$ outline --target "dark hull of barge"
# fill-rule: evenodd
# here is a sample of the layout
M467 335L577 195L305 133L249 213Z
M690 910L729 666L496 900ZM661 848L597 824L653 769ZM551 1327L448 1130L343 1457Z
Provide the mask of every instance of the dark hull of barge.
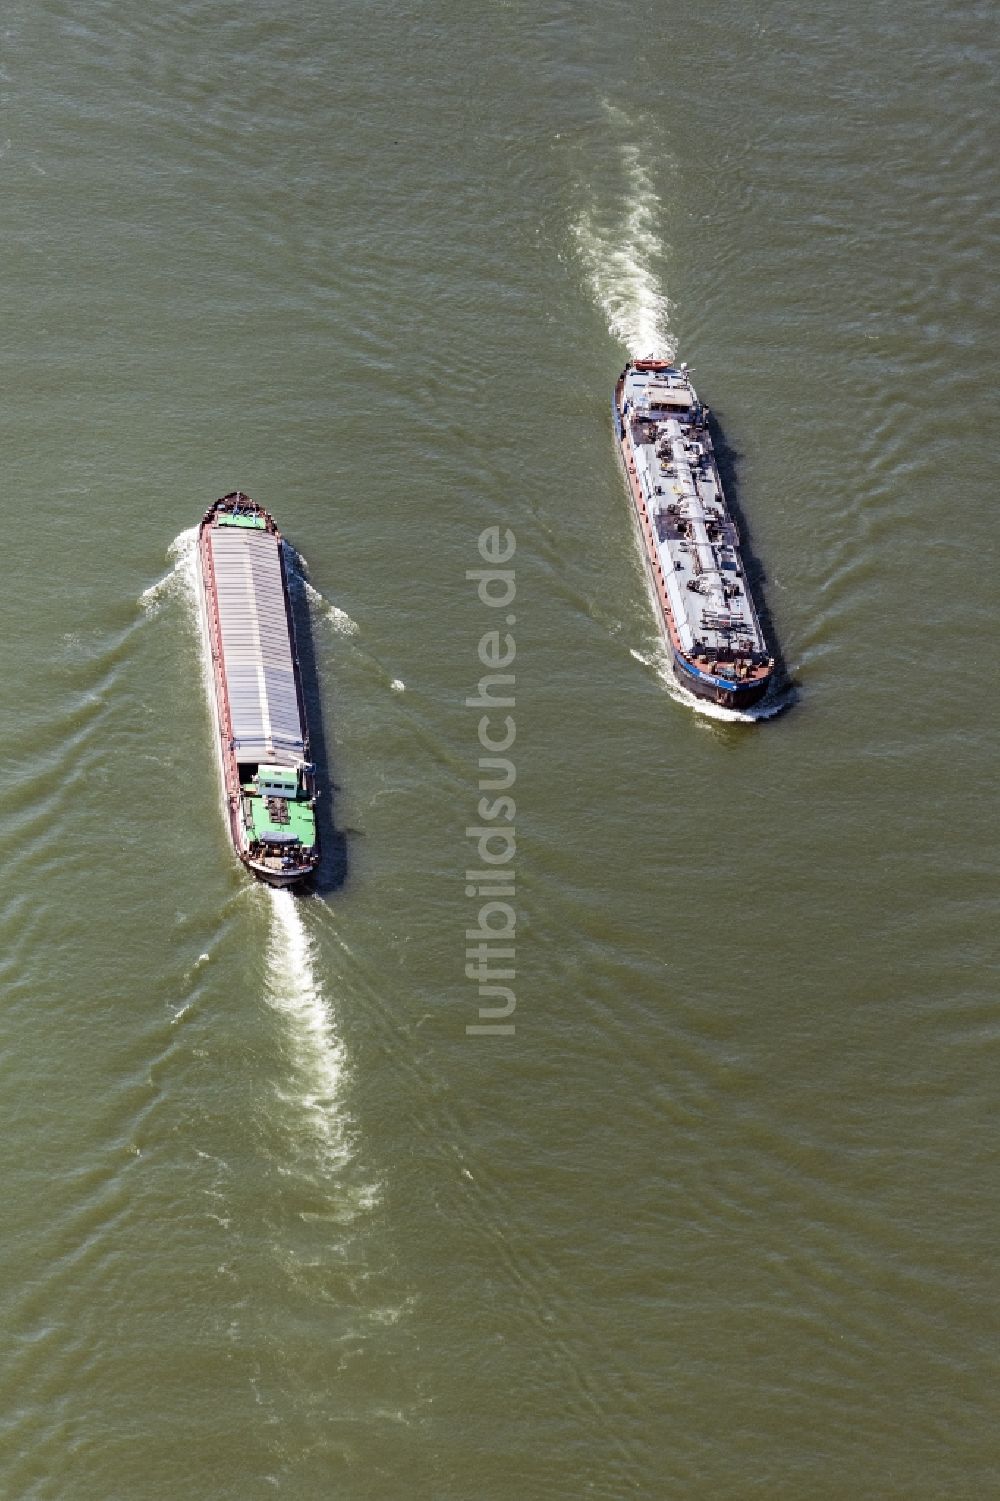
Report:
M293 887L310 879L320 862L315 816L315 770L309 759L309 742L282 538L272 515L238 490L216 501L204 515L198 534L199 595L210 661L213 710L227 822L236 856L256 878L273 887Z

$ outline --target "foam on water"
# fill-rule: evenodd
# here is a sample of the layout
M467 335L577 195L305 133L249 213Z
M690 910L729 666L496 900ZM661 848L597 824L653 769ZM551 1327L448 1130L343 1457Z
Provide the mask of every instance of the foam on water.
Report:
M289 1038L301 1080L295 1103L310 1116L317 1135L325 1149L339 1158L347 1155L337 1104L344 1065L344 1048L335 1034L315 965L313 945L306 928L299 902L290 891L265 888L271 909L266 981L266 1000L289 1020Z
M300 570L299 577L308 599L334 627L340 634L353 636L359 634L359 624L351 618L348 613L331 602L304 577Z
M158 606L179 587L190 593L192 606L196 608L196 575L195 571L198 530L197 526L182 530L170 545L167 556L173 560L171 568L158 580L141 593L139 603L148 615L153 614Z
M670 303L658 281L654 267L662 248L659 227L661 208L643 154L635 140L637 132L625 112L605 102L604 108L619 157L623 186L617 209L609 216L602 214L593 200L573 226L578 252L594 297L607 318L610 334L624 343L632 357L671 356L675 350L669 327Z
M293 581L296 587L301 588L310 606L342 636L352 638L360 635L360 626L347 612L333 603L312 584L307 577L305 560L289 548L288 553L291 563ZM355 641L352 648L359 658L370 666L383 685L388 687L393 694L402 694L405 690L405 681L393 675L375 655Z
M225 812L226 789L217 724L214 688L210 664L210 648L207 624L200 600L197 552L199 527L182 530L168 547L168 556L175 560L172 569L139 598L149 614L164 599L179 594L189 618L193 621L199 637L199 656L203 691L210 714L211 732L222 798L218 809L228 831L228 822ZM151 604L147 603L147 596L152 596Z

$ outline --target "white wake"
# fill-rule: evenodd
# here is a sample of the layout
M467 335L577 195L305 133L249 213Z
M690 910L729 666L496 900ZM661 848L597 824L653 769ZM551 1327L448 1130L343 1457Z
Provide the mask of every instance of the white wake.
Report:
M289 891L267 888L270 907L270 925L266 981L266 999L288 1022L288 1039L299 1080L295 1098L297 1106L309 1116L318 1139L328 1152L340 1158L348 1155L337 1107L345 1061L344 1050L333 1029L327 1005L316 970L313 945L306 928L298 899Z
M167 556L174 561L166 574L140 594L140 604L147 614L151 615L162 602L178 591L188 595L191 607L196 609L197 603L196 586L196 565L198 530L197 525L180 532L170 545Z
M615 211L601 213L593 199L573 227L578 252L596 302L604 312L610 333L624 344L632 357L673 356L674 344L670 329L670 303L657 278L656 265L662 254L661 222L662 208L645 161L645 151L635 142L639 133L623 111L605 103L609 132L621 164L622 190Z
M323 594L312 585L300 571L300 578L308 599L333 626L342 635L358 635L359 625L348 613L325 598Z
M360 625L345 610L335 604L311 583L307 576L305 560L289 550L294 582L302 591L313 613L328 622L339 635L351 638L360 636ZM379 658L355 641L352 648L376 671L379 678L394 694L402 694L407 689L403 679L392 677Z

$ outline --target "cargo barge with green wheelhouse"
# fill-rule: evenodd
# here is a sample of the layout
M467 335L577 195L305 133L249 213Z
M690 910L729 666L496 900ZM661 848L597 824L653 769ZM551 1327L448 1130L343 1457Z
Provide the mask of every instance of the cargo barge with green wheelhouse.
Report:
M254 875L272 886L291 886L308 878L320 862L315 812L316 789L287 578L285 545L272 515L246 495L237 490L216 501L205 514L198 532L199 593L210 660L212 698L227 820L236 854Z

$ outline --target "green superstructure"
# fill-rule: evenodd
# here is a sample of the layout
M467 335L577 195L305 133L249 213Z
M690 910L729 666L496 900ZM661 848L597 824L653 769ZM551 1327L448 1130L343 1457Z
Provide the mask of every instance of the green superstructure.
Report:
M267 842L276 840L284 842L295 840L307 851L316 847L316 828L314 802L304 785L299 768L270 764L261 764L252 779L241 786L243 819L249 841Z
M305 849L313 849L316 841L315 812L310 802L305 800L267 799L258 794L255 787L243 788L242 806L248 835L251 840L264 840L274 835L295 837Z
M266 530L266 522L261 516L230 513L218 513L216 517L216 524L221 526L260 530Z

